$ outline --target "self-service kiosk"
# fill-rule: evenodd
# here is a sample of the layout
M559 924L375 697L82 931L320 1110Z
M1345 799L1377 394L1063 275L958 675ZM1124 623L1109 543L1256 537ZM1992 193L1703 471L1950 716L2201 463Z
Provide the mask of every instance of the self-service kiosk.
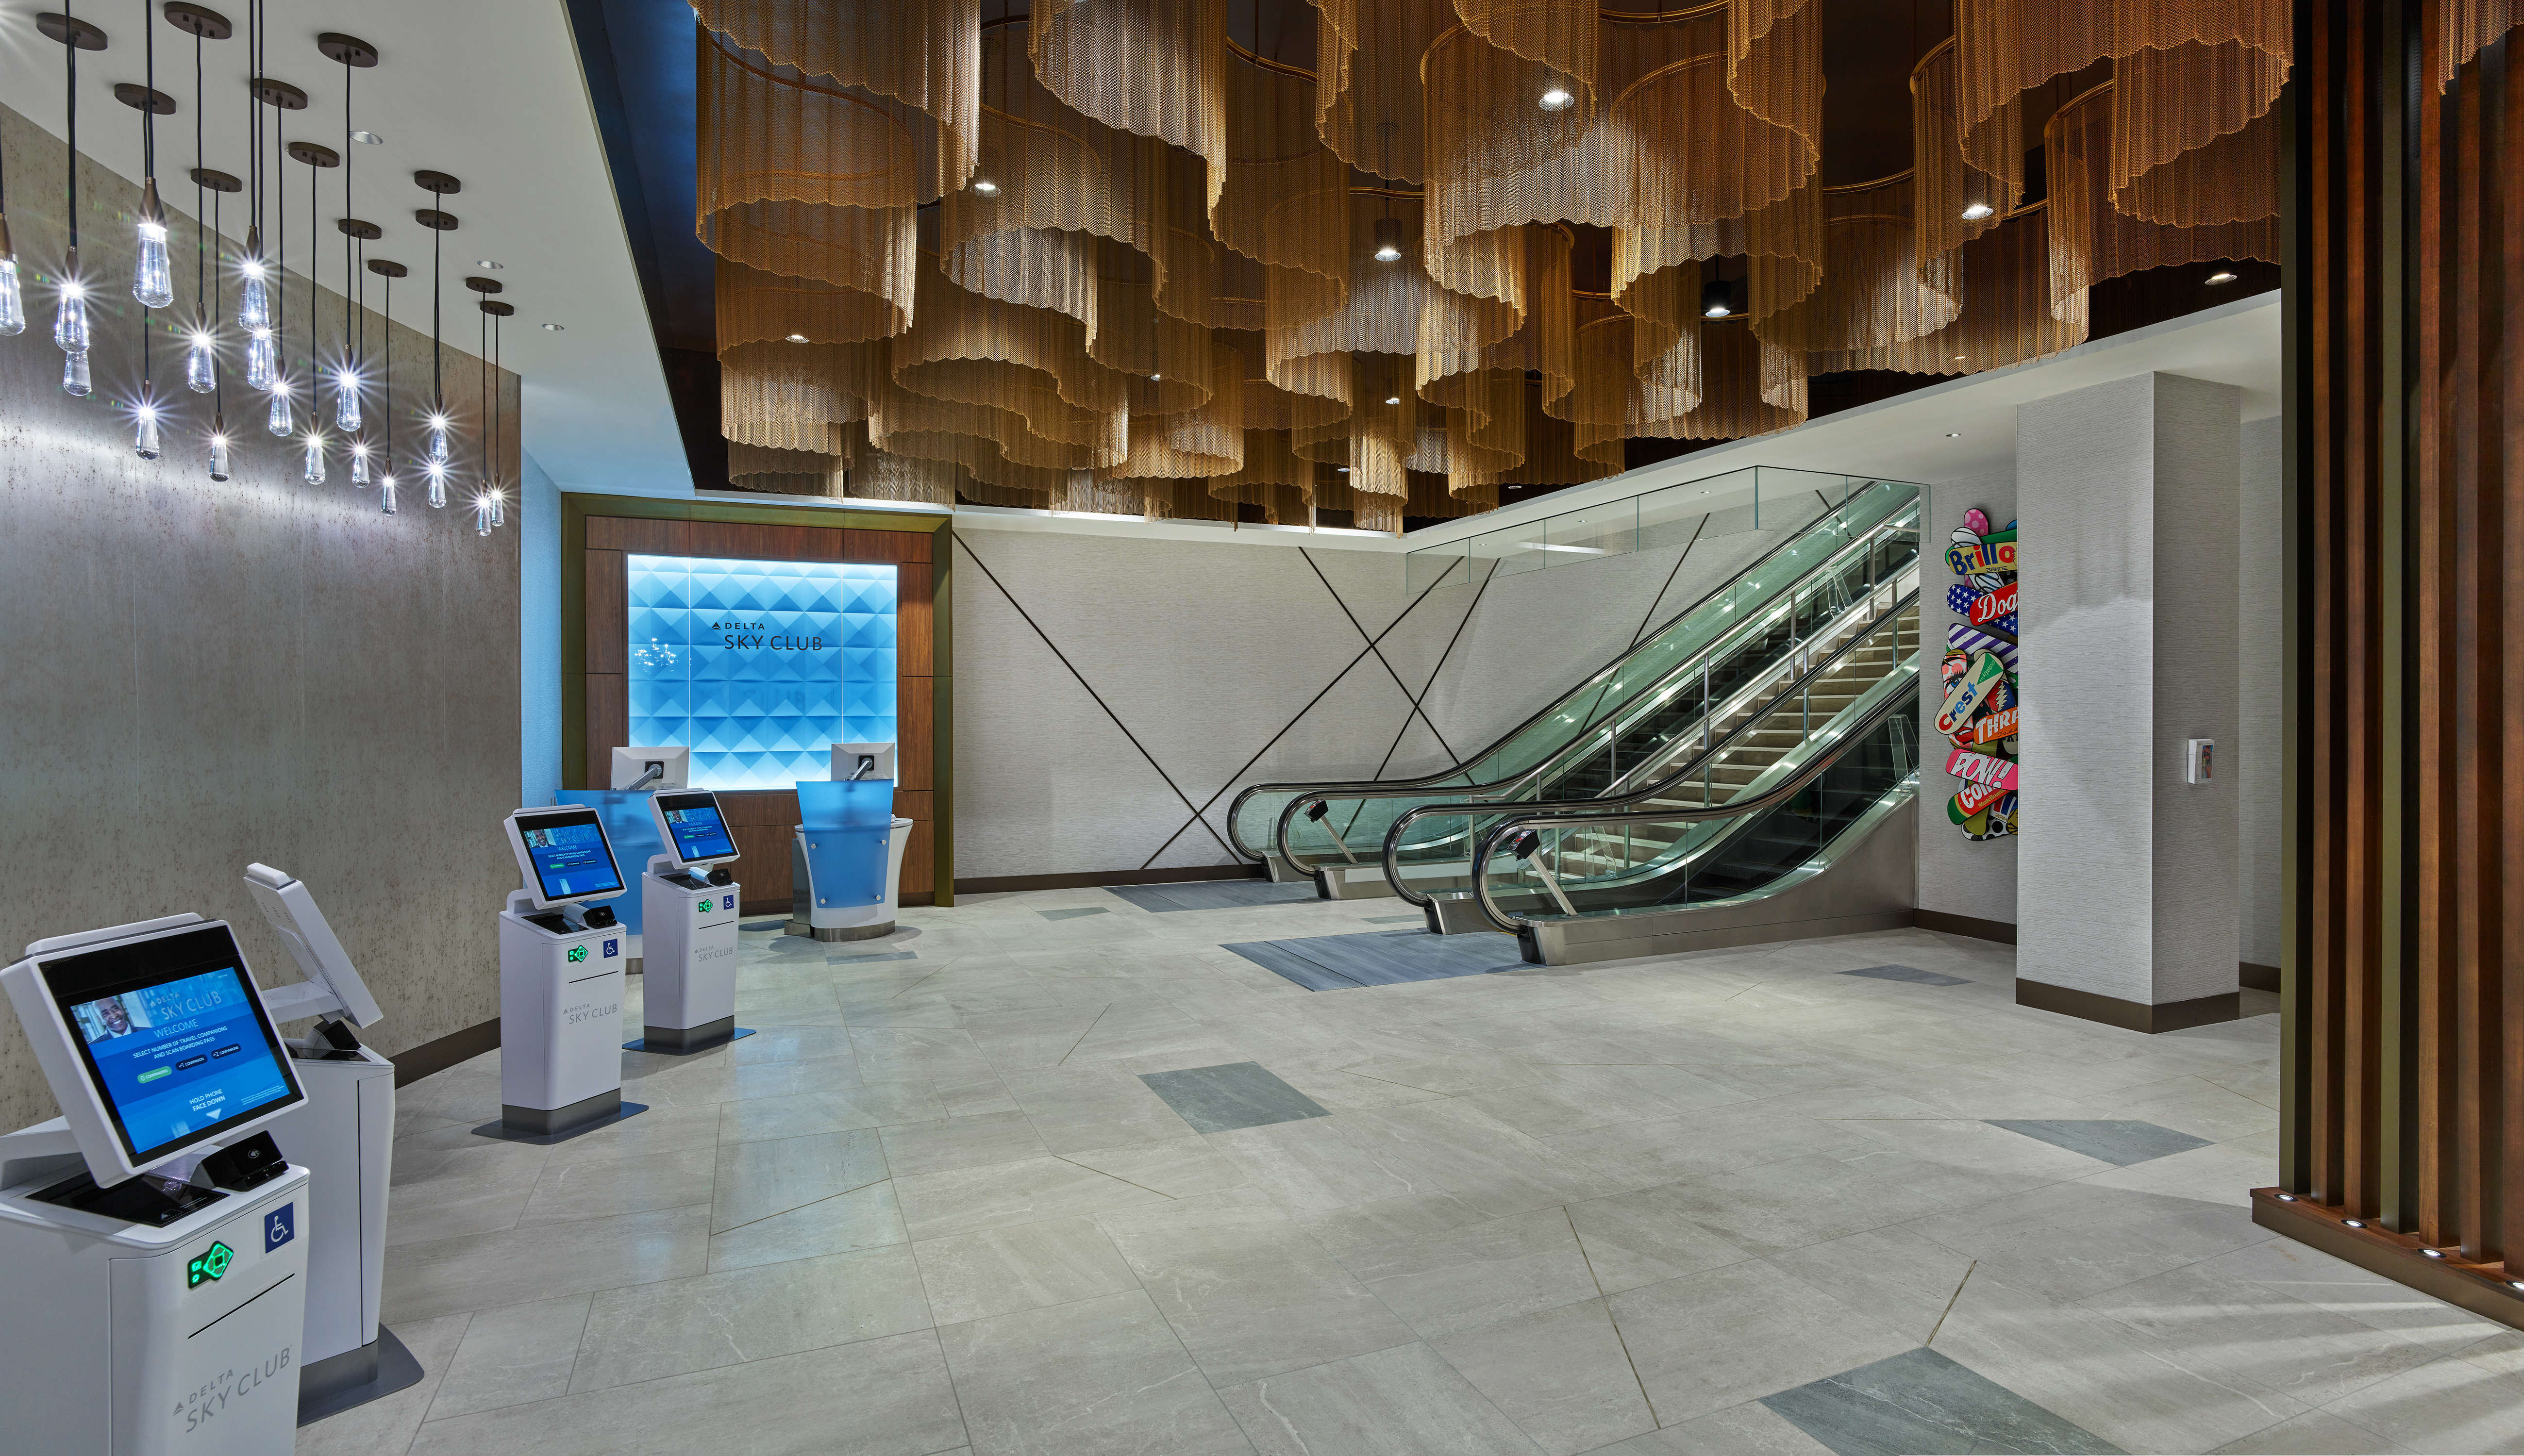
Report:
M379 1318L395 1113L394 1066L356 1036L382 1020L382 1011L305 884L284 871L259 863L249 866L244 882L272 930L292 953L306 981L264 993L264 1001L276 1024L316 1017L316 1026L303 1040L283 1042L308 1101L272 1122L268 1129L283 1156L312 1170L311 1198L323 1215L307 1238L306 1335L299 1394L301 1425L409 1387L424 1374L418 1362Z
M504 823L525 886L510 894L500 917L502 975L502 1120L474 1131L510 1140L558 1141L647 1109L621 1099L621 1027L627 938L609 907L588 903L621 895L626 888L598 811L583 804L516 809Z
M297 1071L227 924L186 914L37 942L0 979L63 1116L0 1138L0 1359L10 1373L0 1445L49 1456L264 1456L292 1449L303 1365L311 1243L321 1224L306 1168L284 1160L267 1127L308 1100Z
M793 843L793 907L786 934L829 942L879 938L894 932L898 912L900 866L913 821L893 815L896 748L892 743L833 744L830 781L796 781L801 818Z
M753 1033L734 1025L740 889L727 866L740 856L713 792L687 790L655 794L650 802L655 830L666 850L651 858L642 877L644 939L644 1035L624 1049L684 1054L719 1045Z

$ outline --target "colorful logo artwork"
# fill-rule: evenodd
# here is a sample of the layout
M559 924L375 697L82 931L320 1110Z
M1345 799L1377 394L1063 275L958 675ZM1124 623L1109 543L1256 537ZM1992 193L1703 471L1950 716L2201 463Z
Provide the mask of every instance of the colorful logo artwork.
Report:
M1947 806L1948 817L1969 840L1988 840L2017 832L2018 771L2016 759L2021 706L2018 696L2018 598L2016 522L1995 530L1986 512L1974 508L1952 534L1944 558L1958 580L1947 592L1947 608L1962 620L1947 626L1947 649L1940 669L1940 711L1933 727L1954 745L1944 767L1959 784Z
M570 946L566 953L566 960L570 963L582 963L588 958L588 946L582 944Z

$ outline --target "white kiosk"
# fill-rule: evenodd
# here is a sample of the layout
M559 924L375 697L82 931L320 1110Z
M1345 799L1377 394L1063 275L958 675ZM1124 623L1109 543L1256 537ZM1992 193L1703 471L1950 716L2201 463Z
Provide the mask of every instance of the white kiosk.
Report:
M474 1132L514 1141L557 1141L648 1109L621 1099L620 1030L627 936L608 907L581 902L618 896L626 888L597 810L580 804L516 809L504 823L526 887L510 894L500 917L503 1118Z
M360 1043L355 1032L379 1023L382 1011L305 884L283 871L256 862L244 881L270 927L291 952L307 981L263 994L275 1024L316 1017L311 1036L284 1043L308 1099L268 1128L283 1156L312 1169L311 1197L324 1214L309 1237L306 1333L299 1396L299 1424L306 1424L411 1386L424 1374L416 1359L379 1319L396 1102L393 1063Z
M900 868L913 821L892 813L897 746L892 743L838 743L831 746L832 794L819 794L811 780L799 782L801 820L793 843L793 907L785 934L829 942L872 939L892 934L897 924Z
M318 1227L307 1169L284 1161L265 1126L307 1101L295 1068L227 925L187 914L36 942L0 979L64 1116L0 1138L0 1349L12 1376L0 1419L0 1446L47 1456L263 1456L291 1449L298 1417L310 1247Z
M708 791L659 791L651 799L651 810L665 852L652 857L642 877L644 940L644 1036L623 1049L687 1055L753 1034L734 1024L740 889L726 865L740 856L714 794Z

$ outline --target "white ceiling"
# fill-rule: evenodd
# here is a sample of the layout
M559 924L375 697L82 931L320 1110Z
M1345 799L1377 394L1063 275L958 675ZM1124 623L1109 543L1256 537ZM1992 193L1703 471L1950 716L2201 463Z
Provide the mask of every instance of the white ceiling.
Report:
M443 203L462 226L446 237L447 344L471 353L479 327L461 278L492 258L517 314L503 326L502 364L523 376L525 451L566 490L689 495L693 485L561 0L268 0L267 73L309 92L309 110L281 114L285 137L342 148L342 69L315 49L322 31L353 33L378 49L382 64L355 74L353 123L385 139L354 148L353 212L385 229L368 252L413 268L393 301L398 322L428 331L430 233L412 218L434 200L411 181L415 169L434 169L461 177L464 189ZM108 31L109 49L79 55L80 141L88 156L137 182L142 172L139 113L113 101L113 84L144 79L143 0L86 0L72 12ZM0 99L58 136L64 132L64 48L39 33L33 17L62 1L0 0ZM163 22L159 0L147 0L157 32L157 87L177 99L179 113L158 120L160 188L170 210L190 213L194 127L193 38ZM244 0L208 0L239 27L234 39L204 43L209 166L243 176L248 165ZM341 170L321 171L319 283L340 287ZM289 163L291 267L304 269L307 167Z

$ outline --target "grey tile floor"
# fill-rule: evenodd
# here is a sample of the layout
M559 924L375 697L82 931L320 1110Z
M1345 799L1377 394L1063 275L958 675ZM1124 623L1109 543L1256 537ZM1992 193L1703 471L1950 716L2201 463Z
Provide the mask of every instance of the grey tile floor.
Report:
M739 1018L760 1035L689 1060L626 1054L626 1093L651 1112L551 1148L472 1137L498 1109L496 1053L402 1091L384 1313L428 1371L418 1387L302 1431L300 1452L657 1453L1624 1453L2005 1449L2010 1438L2150 1452L2524 1451L2524 1338L2254 1227L2243 1190L2274 1180L2275 1017L2149 1037L2014 1007L2008 948L1917 932L1311 993L1220 946L1366 931L1392 903L1322 902L1153 913L1096 890L995 896L910 913L888 941L829 947L764 931L746 934ZM1327 1112L1203 1135L1141 1077L1249 1063ZM2166 1155L2011 1129L2143 1124L2206 1141ZM1952 986L1841 973L1891 964L1956 979Z

